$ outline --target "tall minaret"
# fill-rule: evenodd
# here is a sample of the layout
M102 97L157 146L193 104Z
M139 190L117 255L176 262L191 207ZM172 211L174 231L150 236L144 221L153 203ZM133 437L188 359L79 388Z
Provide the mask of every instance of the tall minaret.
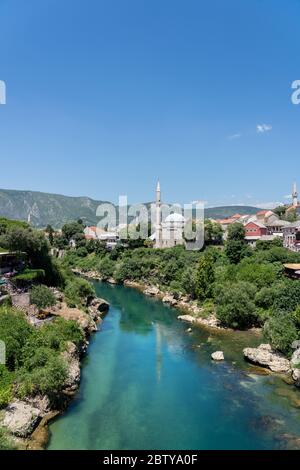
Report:
M162 220L161 213L161 194L160 183L158 179L158 181L156 191L156 237L155 248L161 248L162 246L162 231L161 218Z
M293 203L293 207L297 207L298 205L298 196L297 187L296 183L294 183L293 188L292 197Z

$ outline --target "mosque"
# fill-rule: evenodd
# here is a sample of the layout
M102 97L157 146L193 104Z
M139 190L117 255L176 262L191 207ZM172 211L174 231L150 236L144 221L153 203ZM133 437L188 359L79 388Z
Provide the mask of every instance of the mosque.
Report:
M156 218L155 231L150 238L154 243L154 247L160 249L170 248L179 245L185 245L185 241L183 235L185 225L186 221L182 214L176 212L169 214L163 221L163 215L160 183L158 180L156 191Z

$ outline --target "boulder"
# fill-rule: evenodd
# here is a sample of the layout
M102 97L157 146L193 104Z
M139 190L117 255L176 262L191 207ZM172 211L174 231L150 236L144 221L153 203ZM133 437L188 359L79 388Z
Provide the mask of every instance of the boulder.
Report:
M222 361L226 358L224 358L224 354L223 351L217 351L213 353L212 352L211 358L215 361Z
M162 302L170 304L171 306L175 306L179 303L178 302L171 294L167 294L163 297Z
M3 425L8 428L9 431L16 436L24 438L30 435L37 425L40 419L41 415L41 411L33 406L27 403L22 401L17 400L12 403L6 408L3 421Z
M68 375L67 379L65 383L65 389L73 391L77 389L79 385L81 376L80 364L78 352L76 347L74 343L68 341L67 346L67 350L62 353L62 357L65 361L68 367Z
M157 287L153 286L149 286L149 287L145 289L144 294L150 296L155 296L159 295L160 291Z
M292 356L291 361L292 366L296 366L300 365L300 348L299 348L295 350Z
M300 387L300 369L297 368L292 370L292 377L295 382L295 385L298 387Z
M109 278L105 281L110 284L115 285L117 284L117 281L114 279L110 277L111 278Z
M178 315L178 320L190 323L194 323L196 322L196 318L192 317L194 316L188 315L180 315L179 317Z
M257 348L245 348L243 352L245 359L252 363L257 364L261 366L269 368L272 372L283 373L290 373L291 369L290 362L282 355L272 350L272 347L268 344L262 344Z

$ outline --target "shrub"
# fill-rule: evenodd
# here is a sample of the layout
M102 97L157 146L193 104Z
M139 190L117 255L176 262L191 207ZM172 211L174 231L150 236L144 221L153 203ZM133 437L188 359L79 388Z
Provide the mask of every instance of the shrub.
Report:
M258 291L255 297L255 302L257 306L264 309L268 309L272 307L274 303L277 292L277 289L274 285L274 287L266 287L262 288L259 292Z
M293 342L298 339L298 333L294 323L291 317L281 312L282 313L278 313L267 321L264 326L263 331L266 338L271 343L273 347L281 352L290 356L292 352L291 346Z
M95 291L92 285L87 280L80 278L75 278L68 281L64 292L66 297L67 303L70 307L82 306L86 306L89 299L95 296Z
M0 450L17 450L17 448L15 442L13 442L9 433L7 430L1 427L0 428Z
M243 264L239 266L237 274L237 281L244 281L249 282L255 284L259 288L270 286L276 280L277 276L277 270L271 264L267 265L268 264L264 264L246 263L248 264Z
M40 309L42 309L55 305L56 301L55 297L52 291L47 287L43 285L38 285L40 286L35 286L31 289L30 294L30 302L35 305Z
M5 407L12 401L13 395L12 391L14 374L7 369L5 365L0 365L0 408L4 408Z
M67 378L67 366L64 360L59 355L54 353L53 350L45 348L40 348L35 351L33 356L27 359L23 367L18 371L16 376L17 392L18 397L22 399L28 396L34 396L38 394L47 394L52 399L62 390Z
M113 276L115 264L114 263L108 256L106 256L99 262L98 266L98 270L103 277L103 278L107 278L106 279Z
M8 307L2 307L0 310L0 339L5 342L6 350L6 365L9 370L14 370L19 364L22 354L22 350L34 331L34 329L26 320L23 313Z

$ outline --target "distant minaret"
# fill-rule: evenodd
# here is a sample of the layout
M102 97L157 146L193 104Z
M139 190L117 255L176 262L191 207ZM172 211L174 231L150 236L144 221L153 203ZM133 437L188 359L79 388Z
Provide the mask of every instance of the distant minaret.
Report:
M297 207L298 205L298 196L297 187L296 183L294 183L293 188L292 197L293 203L293 207Z
M158 180L156 191L156 239L155 248L161 248L162 246L162 231L161 218L162 220L161 211L161 194L160 183Z

